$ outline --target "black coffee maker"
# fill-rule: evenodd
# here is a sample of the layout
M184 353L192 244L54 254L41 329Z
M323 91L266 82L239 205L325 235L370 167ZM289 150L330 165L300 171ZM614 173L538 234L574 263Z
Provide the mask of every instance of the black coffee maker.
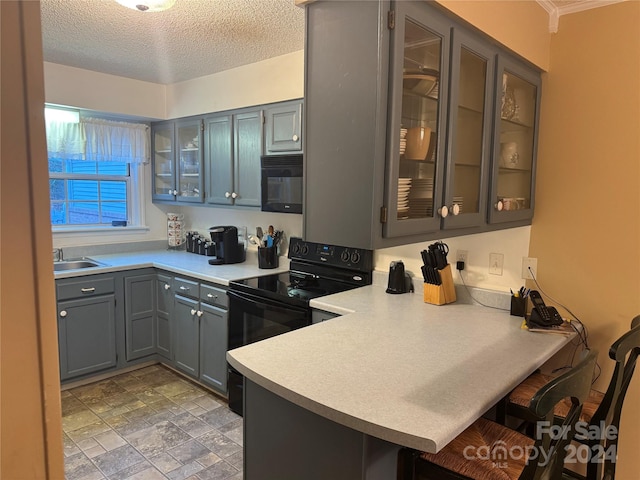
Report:
M214 257L209 260L209 264L215 265L241 263L245 261L246 257L245 246L243 241L239 240L237 227L233 226L216 226L209 229L212 241L215 247L215 252Z

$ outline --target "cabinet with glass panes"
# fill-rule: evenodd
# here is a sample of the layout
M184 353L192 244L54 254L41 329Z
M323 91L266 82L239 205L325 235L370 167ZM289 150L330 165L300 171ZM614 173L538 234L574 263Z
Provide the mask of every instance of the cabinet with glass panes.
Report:
M153 123L151 129L153 183L152 188L152 197L154 201L162 201L196 203L202 203L204 198L203 179L202 171L203 165L203 122L201 117L173 121Z
M315 2L306 6L308 14L305 97L307 130L314 133L307 138L305 157L306 197L304 229L307 240L374 248L390 246L529 224L533 214L537 126L540 98L540 71L432 2L380 2ZM331 190L321 187L331 183Z

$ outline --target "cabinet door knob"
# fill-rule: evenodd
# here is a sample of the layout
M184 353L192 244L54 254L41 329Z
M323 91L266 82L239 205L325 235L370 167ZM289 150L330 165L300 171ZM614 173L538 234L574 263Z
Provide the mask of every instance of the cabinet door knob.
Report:
M460 207L459 205L454 203L452 207L451 208L451 213L455 216L457 216L460 212Z
M239 196L238 195L236 192L233 192L231 195L232 198L235 199Z
M61 310L59 314L60 316L61 317L65 317L67 316L67 312L66 310L62 310L62 312Z
M167 290L171 289L170 288L170 285L165 283L164 285L164 289Z
M449 210L447 206L445 205L438 210L438 212L442 218L446 218L448 216L449 212Z
M87 288L81 288L81 292L84 293L91 293L95 292L95 287L89 287Z
M226 198L230 198L231 197L231 193L229 192L225 192L225 196Z
M196 315L199 317L201 317L202 316L204 312L202 311L197 311Z
M292 139L294 142L298 142L299 140L299 136L296 134L295 133L292 137Z
M502 211L504 207L502 200L499 200L495 205L495 209L499 211Z
M197 311L196 309L191 309L190 313L192 314L190 315L196 315Z

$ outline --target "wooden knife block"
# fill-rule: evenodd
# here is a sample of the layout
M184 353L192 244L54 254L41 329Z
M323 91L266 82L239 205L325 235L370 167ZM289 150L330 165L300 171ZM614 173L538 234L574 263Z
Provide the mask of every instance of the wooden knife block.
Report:
M456 295L455 288L452 277L451 265L448 263L446 267L439 271L441 277L442 285L437 285L424 283L424 302L436 305L442 305L455 302L456 300Z

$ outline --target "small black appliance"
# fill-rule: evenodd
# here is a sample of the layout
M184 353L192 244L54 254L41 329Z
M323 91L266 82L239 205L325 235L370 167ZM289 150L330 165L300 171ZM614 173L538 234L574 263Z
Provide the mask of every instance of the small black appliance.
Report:
M302 213L303 203L303 155L290 155L261 156L261 207L262 211L289 213Z
M215 246L215 257L209 260L209 264L215 265L241 263L245 261L246 257L245 245L243 241L239 240L237 227L233 226L216 226L209 229L211 239Z
M386 289L386 293L395 294L402 294L413 290L411 278L405 271L404 263L400 260L397 261L391 261L388 280L388 288Z

